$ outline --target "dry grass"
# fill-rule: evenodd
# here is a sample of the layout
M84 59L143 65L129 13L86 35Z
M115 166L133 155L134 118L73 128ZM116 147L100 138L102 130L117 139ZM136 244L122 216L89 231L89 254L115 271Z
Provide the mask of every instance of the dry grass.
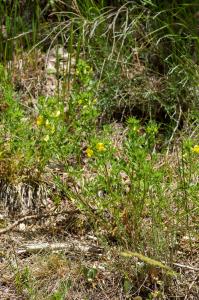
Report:
M178 274L173 277L168 275L158 267L149 264L135 257L129 258L125 258L119 255L122 249L116 242L110 240L108 244L104 242L102 236L95 236L92 231L84 230L74 233L70 233L67 226L57 227L55 231L48 230L45 224L41 225L36 224L34 225L26 225L25 228L17 228L9 234L1 236L1 260L0 291L1 299L78 299L135 299L139 296L143 299L190 299L197 299L198 291L198 283L199 261L197 257L198 251L198 240L197 235L190 240L187 236L179 237L172 259L174 263L172 267ZM58 251L47 250L39 252L26 252L20 253L18 250L28 243L39 244L43 242L53 243L68 243L68 248L64 250ZM88 246L101 251L90 253L82 250ZM81 251L73 246L78 244L81 245ZM56 218L52 221L56 224Z

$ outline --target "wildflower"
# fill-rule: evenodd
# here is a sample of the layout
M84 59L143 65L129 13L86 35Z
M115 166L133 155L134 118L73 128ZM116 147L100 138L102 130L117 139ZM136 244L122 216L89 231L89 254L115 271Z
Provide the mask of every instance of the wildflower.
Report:
M96 149L100 152L104 152L106 149L104 144L102 143L97 143L96 145Z
M199 145L196 145L192 148L192 152L199 154Z
M46 142L49 140L49 135L47 135L42 139Z
M43 124L44 120L43 116L41 115L39 115L36 120L36 124L39 126L41 126Z
M94 152L93 151L91 148L87 148L86 151L86 153L89 158L92 157Z

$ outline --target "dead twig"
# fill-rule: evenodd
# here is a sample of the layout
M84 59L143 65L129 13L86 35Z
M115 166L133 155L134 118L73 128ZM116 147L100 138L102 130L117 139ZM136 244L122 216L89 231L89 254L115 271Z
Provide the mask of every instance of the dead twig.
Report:
M16 250L16 253L22 255L20 254L29 253L37 253L43 251L47 251L47 252L51 251L55 252L60 251L67 251L67 252L72 254L77 253L85 254L100 255L102 254L103 248L100 247L96 245L85 243L81 243L80 241L73 239L67 239L69 240L63 243L56 242L58 243L47 243L49 242L40 243L36 242L36 243L25 244Z
M184 268L195 271L199 271L199 268L196 268L191 266L185 265L178 263L173 263L173 265L181 268Z
M40 214L28 215L24 216L18 220L16 221L12 224L1 230L0 231L0 235L4 234L10 231L17 226L22 223L31 220L39 220L45 218L51 217L63 214L75 214L80 213L80 211L76 209L77 210L67 211L54 212L52 213Z

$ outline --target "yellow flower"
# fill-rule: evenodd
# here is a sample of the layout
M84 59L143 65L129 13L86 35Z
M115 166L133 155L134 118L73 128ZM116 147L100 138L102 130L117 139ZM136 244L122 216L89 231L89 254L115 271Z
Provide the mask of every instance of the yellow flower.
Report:
M196 145L192 148L192 152L199 154L199 145Z
M41 115L39 115L36 120L36 124L39 126L41 126L43 124L44 120L43 116Z
M96 149L100 152L102 152L106 151L105 145L102 143L97 143L96 145Z
M49 135L47 135L42 139L46 142L49 140Z
M94 152L93 151L91 148L87 148L86 151L86 153L88 157L92 157Z

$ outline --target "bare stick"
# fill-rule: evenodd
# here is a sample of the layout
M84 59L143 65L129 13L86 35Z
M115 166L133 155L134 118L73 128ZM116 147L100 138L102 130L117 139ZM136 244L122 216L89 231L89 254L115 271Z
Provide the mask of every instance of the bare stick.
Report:
M178 263L173 263L173 265L177 266L177 267L189 269L195 271L199 271L199 268L196 268L191 266L185 265Z
M62 214L75 214L81 212L78 210L75 210L71 211L65 211L50 213L43 214L27 215L14 222L14 223L1 230L0 231L0 235L4 234L10 231L17 226L22 223L29 220L38 220L43 218L47 218L52 216L56 216Z
M81 243L80 241L73 239L68 239L66 242L62 243L50 243L46 242L42 243L35 243L25 244L16 250L16 253L22 255L20 254L29 253L36 253L45 251L49 252L50 251L60 251L64 250L72 254L74 254L74 252L78 253L93 254L99 255L102 254L103 248L100 247L96 245L85 243Z

